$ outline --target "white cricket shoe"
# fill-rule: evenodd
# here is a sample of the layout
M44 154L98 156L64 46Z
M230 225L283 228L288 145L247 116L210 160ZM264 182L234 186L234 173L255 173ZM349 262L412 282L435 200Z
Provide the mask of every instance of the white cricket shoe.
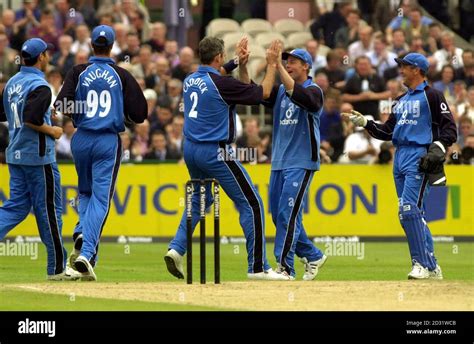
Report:
M319 260L308 262L307 258L304 257L299 260L304 264L305 271L303 276L303 280L306 281L311 281L315 279L318 273L320 268L324 265L327 259L327 255L323 255Z
M75 269L74 263L79 256L80 256L80 252L83 244L83 237L82 233L80 234L79 234L74 242L73 250L72 251L68 259L67 266L68 266L73 269Z
M428 269L425 268L418 263L415 263L413 266L412 270L408 275L408 279L417 279L415 280L422 279L427 279L430 277L430 273Z
M248 273L247 275L249 280L260 280L279 281L285 281L294 280L294 277L288 275L285 270L281 273L277 272L270 268L270 269L267 270L263 272L255 273Z
M441 267L438 265L437 264L435 270L429 272L429 278L431 279L442 280L443 278Z
M168 270L171 274L179 279L184 279L183 258L176 250L173 249L169 249L164 258L166 265Z
M62 273L54 275L48 275L47 279L50 281L74 281L78 280L83 276L80 273L67 266L66 266L65 270Z
M97 279L96 275L92 266L87 258L83 256L79 256L75 261L74 263L75 269L76 270L80 273L81 273L81 280L84 281L96 281Z

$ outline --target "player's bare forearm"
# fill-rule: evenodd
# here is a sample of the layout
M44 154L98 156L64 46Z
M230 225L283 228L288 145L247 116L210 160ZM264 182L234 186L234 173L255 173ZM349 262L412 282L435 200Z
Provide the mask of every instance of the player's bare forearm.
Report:
M294 89L295 82L291 77L283 65L280 60L280 63L278 63L278 71L280 75L280 78L286 90L291 95Z
M61 127L46 125L48 124L43 124L40 126L35 125L30 123L25 123L25 125L34 130L49 136L55 139L59 139L63 133L63 129Z
M273 64L268 64L266 69L266 73L264 78L262 82L263 94L263 99L267 99L270 97L275 80L276 71L277 67Z
M248 84L252 83L251 82L247 67L246 65L240 65L239 68L239 80L244 83Z

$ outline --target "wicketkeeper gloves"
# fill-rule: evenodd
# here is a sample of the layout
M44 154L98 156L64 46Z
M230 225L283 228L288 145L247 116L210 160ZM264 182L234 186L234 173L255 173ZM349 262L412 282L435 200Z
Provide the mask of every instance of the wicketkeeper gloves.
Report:
M420 159L419 167L419 171L427 174L428 176L430 185L435 186L442 186L446 185L446 178L444 170L444 166L446 149L442 143L438 141L434 141L430 146L427 154Z

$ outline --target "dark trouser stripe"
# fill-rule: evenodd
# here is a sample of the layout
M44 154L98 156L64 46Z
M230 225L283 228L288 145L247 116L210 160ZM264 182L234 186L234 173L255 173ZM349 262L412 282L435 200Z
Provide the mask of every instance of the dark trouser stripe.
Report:
M61 239L61 236L56 216L55 197L55 186L53 170L52 166L52 164L44 165L45 184L46 200L46 205L48 221L49 229L50 227L51 236L55 253L55 274L63 273L63 263L64 259L63 254L63 247Z
M94 267L95 263L98 252L100 241L101 236L110 211L111 206L114 193L119 170L121 164L122 150L122 144L121 139L119 135L117 135L118 141L116 154L115 163L113 169L111 184L110 191L108 197L108 208L100 230L99 239L95 249L95 253L91 259L91 263Z
M426 173L423 178L422 184L420 190L419 196L418 197L417 206L421 211L423 201L424 193L426 189L426 186L428 182L428 177Z
M285 269L290 274L290 267L286 263L286 257L290 251L293 243L295 228L296 220L301 207L306 189L313 171L309 170L306 170L300 189L297 195L295 203L291 212L290 218L288 224L287 232L285 240L282 254L280 258L280 263Z
M257 198L251 186L247 180L244 174L235 161L229 161L225 159L224 160L240 187L252 210L254 221L254 250L253 271L254 273L263 272L264 268L263 253L263 225L262 221L263 211Z

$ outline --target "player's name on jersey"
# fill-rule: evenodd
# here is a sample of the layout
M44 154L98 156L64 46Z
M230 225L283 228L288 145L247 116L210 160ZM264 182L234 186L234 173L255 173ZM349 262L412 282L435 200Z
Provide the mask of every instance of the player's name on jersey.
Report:
M89 87L91 86L92 82L98 79L103 79L109 84L110 88L112 88L118 85L117 79L107 70L103 70L99 68L97 68L97 69L89 71L85 76L82 81L82 86Z
M196 87L200 90L201 94L202 94L207 91L208 91L208 88L205 81L201 78L188 78L187 80L186 78L183 88L183 92L187 92L189 87L195 86Z

